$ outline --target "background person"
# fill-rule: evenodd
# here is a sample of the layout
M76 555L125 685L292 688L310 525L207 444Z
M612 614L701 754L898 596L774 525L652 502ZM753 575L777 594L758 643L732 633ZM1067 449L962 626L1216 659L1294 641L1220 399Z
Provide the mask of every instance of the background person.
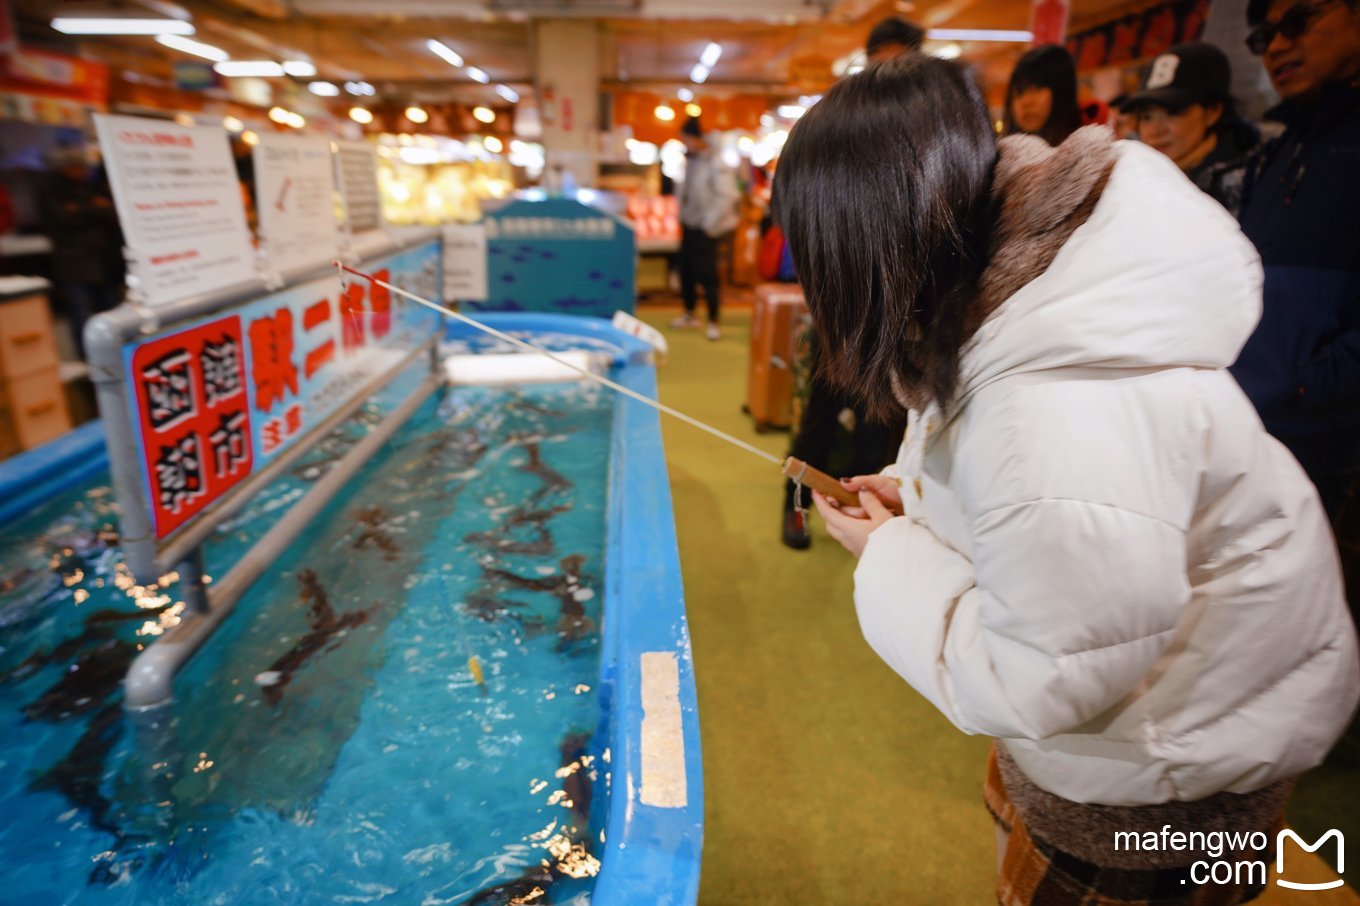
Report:
M1342 731L1360 696L1360 661L1323 509L1296 462L1265 431L1227 369L1259 315L1260 270L1254 252L1229 215L1185 180L1163 155L1098 128L1081 130L1056 149L1029 135L996 140L981 94L960 66L921 55L875 65L835 86L793 129L781 158L781 217L822 343L823 374L875 413L908 412L909 425L894 472L846 481L863 506L842 510L813 495L832 535L858 557L853 596L862 631L877 654L963 731L995 737L984 795L998 826L1001 904L1209 902L1188 875L1198 853L1116 851L1115 831L1226 827L1273 836L1295 777L1320 762ZM1212 888L1215 904L1254 897L1265 879L1243 877L1240 888Z
M735 176L722 162L705 137L698 117L690 117L681 129L681 138L687 149L687 164L680 202L682 236L678 262L684 313L672 322L672 327L697 327L700 322L694 315L698 300L697 289L703 287L709 318L706 334L709 340L719 340L720 287L717 258L719 240L737 226L740 195Z
M848 408L852 414L848 474L853 475L877 470L890 460L903 426L900 418L887 424L865 419L855 400L817 376L817 347L815 329L810 329L807 394L788 454L824 472L832 472L830 460L843 413ZM866 57L871 62L880 62L918 51L925 36L925 29L898 17L881 20L874 26L866 41ZM781 525L781 539L786 546L798 550L810 548L811 537L805 514L811 506L810 490L803 488L801 500L796 500L794 483L785 480Z
M1077 97L1076 65L1066 49L1056 45L1045 45L1031 49L1022 56L1012 74L1007 90L1003 131L1007 135L1022 133L1040 136L1051 145L1058 145L1083 124Z
M1188 44L1174 47L1154 60L1142 89L1126 101L1126 108L1137 116L1139 140L1169 157L1195 184L1235 215L1239 208L1247 153L1257 144L1259 132L1238 117L1230 94L1231 76L1229 60L1219 48L1208 44Z
M106 183L96 179L83 148L62 145L51 150L46 157L53 173L39 201L43 229L52 243L52 278L58 307L70 328L78 355L85 359L83 331L86 321L95 314L115 307L122 299L124 272L122 237L114 204Z
M1266 114L1286 126L1283 136L1265 146L1246 174L1241 215L1242 229L1255 245L1265 266L1264 309L1260 323L1232 370L1268 429L1291 449L1317 487L1328 510L1335 517L1360 471L1360 87L1360 2L1350 0L1250 0L1247 13L1252 29L1248 44L1261 58L1282 102Z

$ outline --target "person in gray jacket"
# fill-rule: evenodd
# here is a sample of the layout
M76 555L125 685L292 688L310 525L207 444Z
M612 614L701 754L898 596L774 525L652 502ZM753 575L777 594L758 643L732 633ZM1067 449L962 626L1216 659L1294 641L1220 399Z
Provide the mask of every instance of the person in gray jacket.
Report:
M708 309L709 321L706 334L709 340L719 340L720 293L717 260L718 241L734 229L738 220L737 204L739 195L734 174L723 164L705 137L698 117L690 117L681 129L681 137L687 149L686 175L681 193L680 216L682 231L679 266L684 314L672 322L673 327L697 327L701 323L694 315L698 300L697 287L703 287Z

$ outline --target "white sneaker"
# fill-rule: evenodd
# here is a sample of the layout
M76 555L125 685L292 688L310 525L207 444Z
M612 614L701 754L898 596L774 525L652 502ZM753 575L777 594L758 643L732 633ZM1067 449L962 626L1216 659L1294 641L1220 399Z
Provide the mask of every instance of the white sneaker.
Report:
M719 326L715 323L709 323L706 330L706 336L708 340L713 341L719 340L721 336Z
M685 313L673 319L670 323L670 327L675 328L694 328L700 326L700 321L691 314Z

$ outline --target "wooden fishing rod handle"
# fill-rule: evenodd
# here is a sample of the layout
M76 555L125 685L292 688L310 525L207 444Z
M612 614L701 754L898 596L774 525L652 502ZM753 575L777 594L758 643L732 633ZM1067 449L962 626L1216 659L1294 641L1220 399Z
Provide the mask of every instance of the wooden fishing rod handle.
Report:
M836 479L798 459L791 456L784 461L783 474L801 484L837 500L844 506L860 506L858 495L847 490Z

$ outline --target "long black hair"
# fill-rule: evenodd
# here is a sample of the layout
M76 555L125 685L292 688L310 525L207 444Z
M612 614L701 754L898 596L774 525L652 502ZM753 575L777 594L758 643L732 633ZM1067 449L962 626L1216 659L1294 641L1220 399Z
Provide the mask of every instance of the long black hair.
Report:
M835 85L793 128L776 172L777 212L817 329L820 356L819 375L859 400L867 416L879 422L901 416L904 407L951 401L958 380L958 359L994 216L989 192L997 154L996 138L980 91L968 69L927 55L914 54L875 64Z
M1075 64L1069 52L1063 47L1056 45L1044 45L1027 51L1017 63L1009 81L1004 109L1004 133L1008 135L1020 132L1012 112L1012 102L1016 94L1030 88L1049 88L1052 96L1052 106L1047 120L1037 134L1055 147L1083 124L1077 100L1077 80Z

